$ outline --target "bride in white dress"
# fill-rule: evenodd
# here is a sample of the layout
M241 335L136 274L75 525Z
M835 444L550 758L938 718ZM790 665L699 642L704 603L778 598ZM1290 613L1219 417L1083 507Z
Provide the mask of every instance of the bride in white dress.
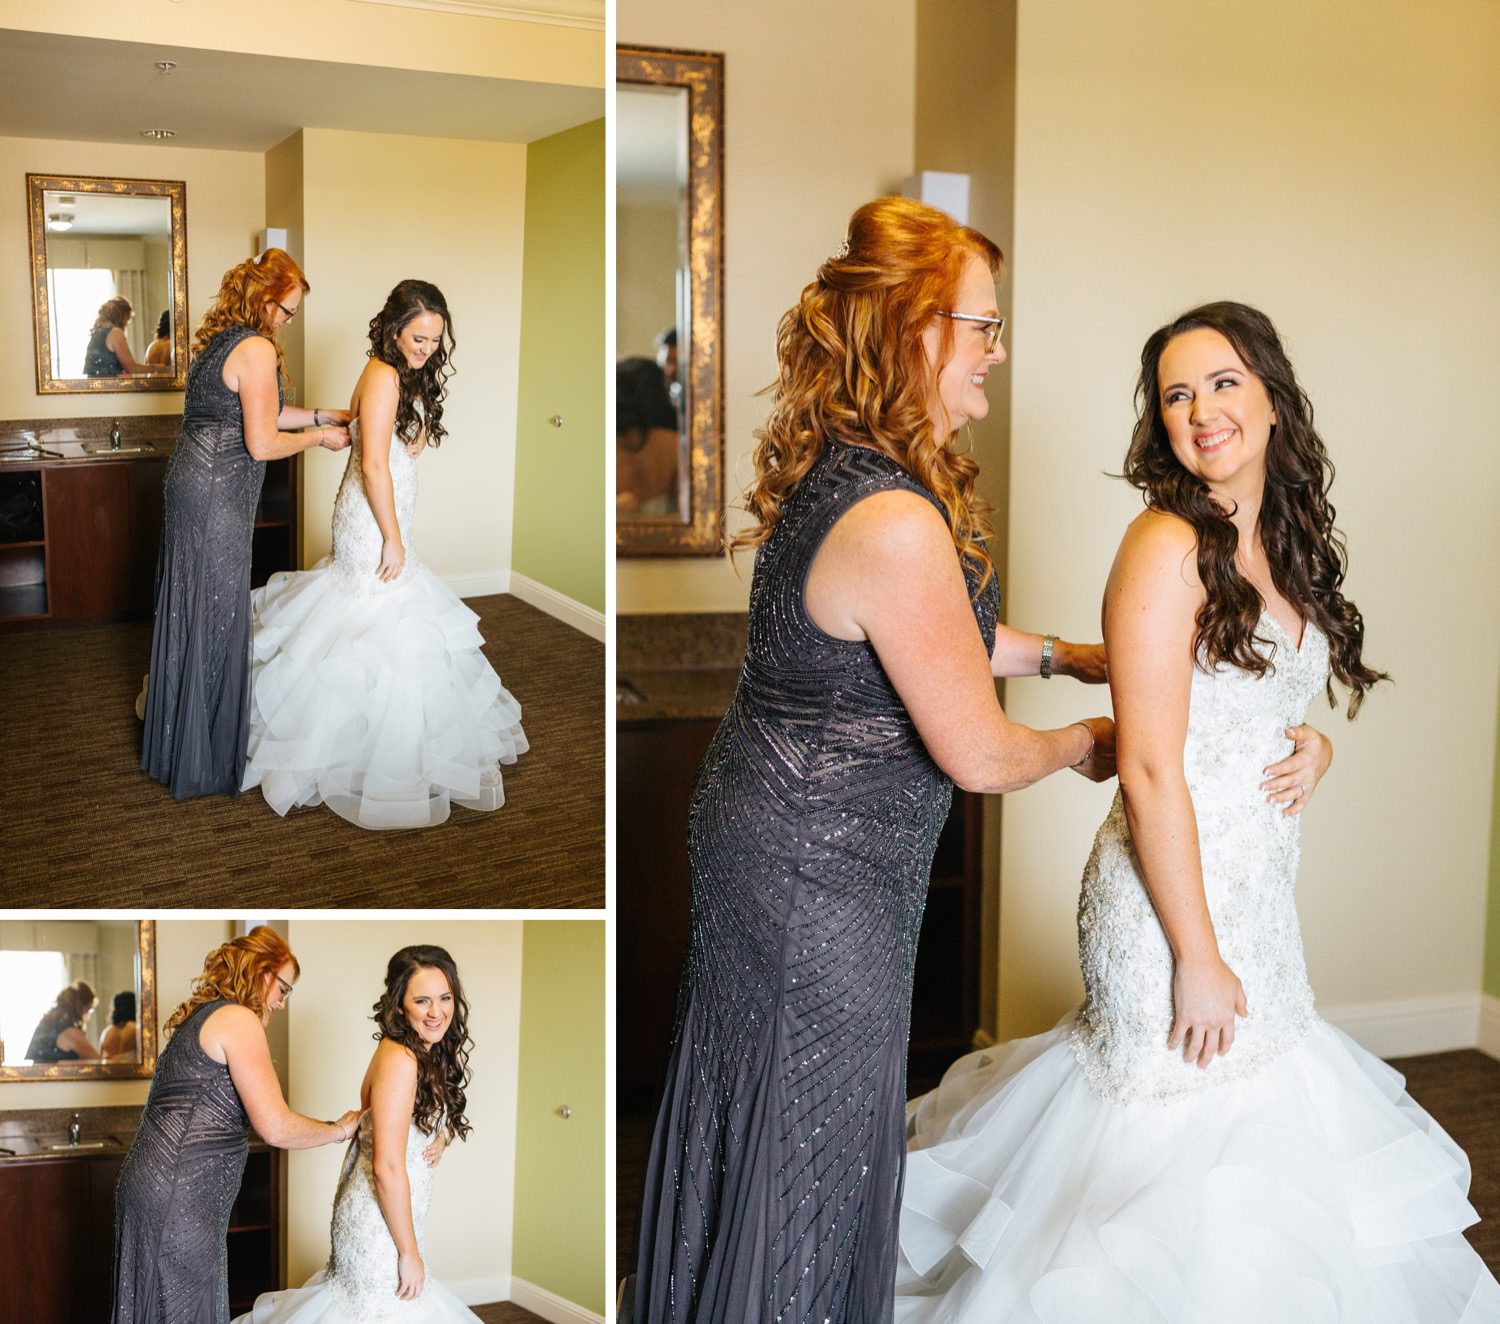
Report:
M385 990L374 1009L381 1036L361 1088L362 1115L356 1139L349 1146L334 1197L329 1264L300 1288L264 1294L234 1324L364 1324L390 1320L408 1324L462 1324L479 1320L447 1287L426 1274L423 1229L432 1193L433 1170L448 1139L465 1137L470 1129L464 1115L469 1040L466 1027L468 1008L452 957L440 946L412 946L395 953L388 966Z
M419 559L413 543L418 456L443 440L442 412L453 332L443 293L426 281L408 280L396 286L370 325L371 350L351 403L353 445L333 513L333 552L308 571L276 574L253 598L254 632L249 750L242 790L259 786L268 805L283 816L292 806L324 804L355 825L375 829L426 827L446 820L451 803L486 812L504 804L500 765L513 763L529 747L520 723L521 709L482 654L476 615Z
M1054 1031L961 1058L936 1090L911 1104L895 1319L899 1321L1071 1324L1478 1324L1500 1320L1500 1286L1460 1234L1473 1221L1466 1156L1404 1091L1402 1077L1315 1015L1293 899L1300 815L1331 760L1331 745L1302 719L1332 674L1351 691L1350 716L1381 674L1361 661L1362 618L1341 594L1344 554L1326 499L1330 470L1307 403L1270 321L1242 304L1212 304L1186 314L1147 341L1138 389L1141 412L1125 470L1149 506L1127 531L1105 592L1105 634L1116 713L1120 788L1084 873L1078 925L1086 1001Z

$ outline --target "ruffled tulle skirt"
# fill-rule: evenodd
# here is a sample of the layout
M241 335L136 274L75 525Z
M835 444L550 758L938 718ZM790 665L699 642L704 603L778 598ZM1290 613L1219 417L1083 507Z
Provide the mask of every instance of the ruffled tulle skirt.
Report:
M1108 1103L1091 1093L1070 1041L1071 1019L1046 1034L970 1055L952 1067L937 1090L911 1104L896 1313L897 1321L1032 1324L1490 1324L1500 1320L1500 1286L1460 1233L1478 1217L1466 1199L1470 1171L1464 1153L1405 1092L1402 1077L1327 1023L1317 1020L1301 1041L1255 1075L1168 1102Z
M396 1300L394 1282L389 1304L372 1314L368 1307L352 1311L327 1280L326 1271L320 1271L299 1288L262 1294L255 1301L251 1313L237 1317L233 1324L371 1324L375 1321L398 1321L402 1324L475 1324L480 1318L467 1308L454 1293L440 1282L429 1277L419 1298L411 1301Z
M309 571L278 574L253 595L254 632L249 753L242 788L260 787L266 801L279 815L298 805L324 804L354 825L374 829L426 827L446 820L452 803L484 812L504 804L500 764L510 764L529 747L520 723L521 709L482 654L477 615L423 566L383 591L360 595L346 590L327 558Z

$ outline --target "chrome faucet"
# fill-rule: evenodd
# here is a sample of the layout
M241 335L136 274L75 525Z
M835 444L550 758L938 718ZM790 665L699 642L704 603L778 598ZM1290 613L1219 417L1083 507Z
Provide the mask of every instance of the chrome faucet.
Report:
M121 443L121 428L119 420L117 419L113 421L110 437L110 449L115 450L120 449Z
M79 1145L81 1137L81 1128L80 1115L75 1112L69 1125L68 1130L68 1138L70 1146L75 1146Z

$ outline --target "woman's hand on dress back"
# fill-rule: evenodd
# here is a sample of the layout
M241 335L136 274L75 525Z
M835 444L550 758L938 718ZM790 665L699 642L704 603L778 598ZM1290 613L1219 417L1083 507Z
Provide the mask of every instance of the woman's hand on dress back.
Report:
M403 545L399 541L383 540L381 559L376 571L377 578L384 582L392 582L399 578L404 568L405 554Z
M1113 720L1106 716L1081 719L1079 724L1087 726L1093 738L1093 745L1088 755L1081 764L1075 765L1073 769L1082 776L1096 783L1108 780L1116 774L1115 746L1115 728Z
M320 431L323 435L319 443L322 447L335 452L348 448L352 442L348 427L331 424L321 425Z
M1185 1060L1204 1068L1218 1055L1226 1054L1235 1042L1235 1016L1248 1016L1248 1009L1242 984L1231 968L1217 954L1197 961L1178 961L1174 972L1173 989L1174 1019L1167 1047L1172 1050L1182 1047Z
M340 1129L342 1141L351 1138L357 1133L362 1114L361 1110L348 1110L336 1120L335 1125Z
M395 1296L403 1300L414 1300L421 1295L425 1281L425 1267L419 1254L414 1251L398 1256L398 1288Z
M1271 804L1284 806L1283 816L1295 816L1301 813L1332 761L1332 745L1328 738L1311 725L1303 724L1287 728L1285 734L1295 745L1293 753L1283 760L1264 769L1267 780L1260 785Z
M446 1147L446 1131L441 1127L421 1153L429 1168L435 1168L441 1159Z

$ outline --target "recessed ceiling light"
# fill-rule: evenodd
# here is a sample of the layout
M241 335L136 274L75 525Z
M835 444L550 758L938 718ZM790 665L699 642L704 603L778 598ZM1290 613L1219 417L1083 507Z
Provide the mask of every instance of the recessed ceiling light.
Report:
M48 217L48 229L59 232L66 231L72 228L75 218L65 213L50 213Z
M174 138L176 134L175 130L161 128L141 130L141 136L152 139L160 140Z
M177 62L163 59L155 62L155 66L160 73L164 74L169 74L178 67Z

